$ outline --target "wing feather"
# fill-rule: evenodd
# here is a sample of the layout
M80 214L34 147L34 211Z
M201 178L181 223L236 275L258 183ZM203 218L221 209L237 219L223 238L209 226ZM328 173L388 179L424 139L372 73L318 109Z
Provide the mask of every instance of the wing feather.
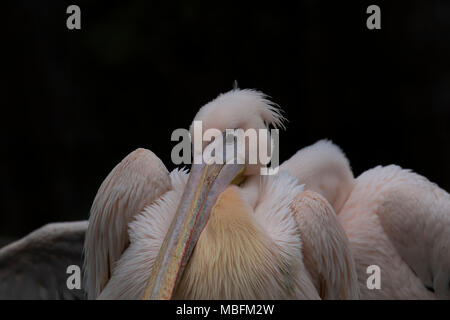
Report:
M303 245L302 249L304 262L322 299L359 299L359 287L355 265L348 239L332 207L322 196L315 192L311 191L303 191L297 195L291 205L291 209L294 214L300 232Z
M82 252L85 233L88 225L87 221L59 223L49 224L35 231L23 238L0 249L0 299L83 299L85 296L83 288L69 290L67 286L67 279L70 275L66 273L68 266L73 265L82 266Z
M150 151L145 149L137 149L121 161L110 173L100 187L93 203L85 243L85 275L87 292L90 299L98 297L110 278L116 263L129 244L128 223L146 206L150 204L171 188L169 173L159 158Z

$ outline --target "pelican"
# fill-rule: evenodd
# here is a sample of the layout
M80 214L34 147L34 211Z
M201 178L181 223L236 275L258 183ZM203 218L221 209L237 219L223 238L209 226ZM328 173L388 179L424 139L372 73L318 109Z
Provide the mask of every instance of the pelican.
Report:
M49 225L0 250L0 267L8 266L8 272L0 272L0 292L5 297L17 283L13 276L47 270L48 277L61 271L61 265L46 262L43 269L11 262L31 254L37 263L42 252L48 252L51 258L62 257L77 249L86 229L85 245L85 288L90 299L198 299L242 298L337 299L439 299L449 298L450 256L450 195L420 175L394 165L368 170L355 179L347 159L341 149L328 140L302 149L281 165L279 175L260 177L256 166L250 164L238 165L193 165L190 173L177 169L169 173L161 161L149 150L139 149L130 154L112 170L99 189L92 206L89 222ZM269 125L282 127L283 119L278 109L261 93L249 90L234 90L220 96L200 109L194 120L201 120L206 128L216 128L222 131L227 128L263 128ZM27 297L56 297L48 294L53 290L66 297L72 294L60 288L62 280L44 283L34 274L31 283L38 289ZM381 271L381 289L369 289L367 267L377 265ZM75 254L70 263L75 263L80 256Z
M90 299L356 299L360 296L354 261L345 232L338 220L333 208L323 196L311 190L304 190L298 179L287 172L272 176L260 176L257 169L262 164L231 164L228 160L223 164L193 164L190 173L177 169L169 173L160 159L149 150L139 149L130 154L112 170L100 187L93 203L85 240L85 270L86 290ZM283 120L280 110L258 91L235 89L218 97L200 109L194 120L202 121L204 129L214 128L222 132L228 128L257 129L282 126Z
M305 185L307 190L315 191L324 196L338 214L339 220L346 231L356 265L362 299L450 299L450 195L424 177L395 165L379 166L365 172L355 179L347 159L339 147L328 141L320 141L313 145L302 149L281 165L281 170L287 171ZM373 265L380 267L381 289L370 289L367 285L368 274L367 268Z
M77 222L54 223L48 224L36 230L24 237L7 245L0 249L0 299L43 299L47 300L64 299L84 299L84 292L81 288L72 290L67 287L67 270L69 266L81 266L83 261L81 254L86 230L88 225L88 221L75 221Z

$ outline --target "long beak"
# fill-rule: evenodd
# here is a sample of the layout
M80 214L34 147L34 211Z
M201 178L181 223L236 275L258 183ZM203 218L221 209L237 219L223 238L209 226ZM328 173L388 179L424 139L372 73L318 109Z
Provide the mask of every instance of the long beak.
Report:
M233 180L243 173L245 167L241 164L193 164L186 186L175 216L167 233L156 260L143 298L144 300L165 299L171 299L172 295L203 229L208 221L212 208L220 195Z

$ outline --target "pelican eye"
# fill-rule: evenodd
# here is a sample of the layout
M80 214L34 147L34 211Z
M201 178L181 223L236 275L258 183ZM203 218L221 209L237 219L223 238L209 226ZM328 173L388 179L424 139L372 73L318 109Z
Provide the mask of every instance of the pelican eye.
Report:
M231 133L227 133L226 136L226 143L229 144L234 143L236 139L236 138L235 134Z

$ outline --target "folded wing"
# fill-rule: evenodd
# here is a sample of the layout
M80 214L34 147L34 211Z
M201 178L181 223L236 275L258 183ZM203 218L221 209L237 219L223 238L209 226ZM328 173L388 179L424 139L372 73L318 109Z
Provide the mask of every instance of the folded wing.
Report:
M66 272L69 266L74 265L82 269L82 252L85 233L88 225L87 221L80 222L56 223L49 224L33 232L27 236L0 249L0 299L84 299L85 295L83 288L68 289L67 281L71 274Z
M100 187L92 206L85 243L85 272L87 293L90 299L98 297L110 278L116 263L129 244L128 223L132 221L133 217L142 211L144 207L150 204L171 188L169 173L159 158L150 151L145 149L137 149L121 161L110 173Z

